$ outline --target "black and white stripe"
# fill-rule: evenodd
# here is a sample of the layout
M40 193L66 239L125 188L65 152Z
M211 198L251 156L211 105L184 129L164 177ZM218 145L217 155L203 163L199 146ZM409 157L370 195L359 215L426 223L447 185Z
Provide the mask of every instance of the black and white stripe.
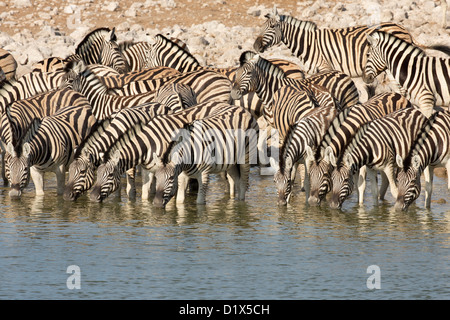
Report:
M430 209L433 181L433 172L435 167L445 167L449 173L450 171L450 113L442 109L438 109L432 115L429 120L429 124L421 132L406 158L402 158L399 154L395 157L399 170L397 175L398 193L395 205L395 210L405 210L419 197L421 189L421 183L420 178L422 173L424 173L425 181L425 206ZM450 178L448 178L448 189L450 192Z
M54 171L57 176L57 189L58 194L62 194L64 187L66 167L69 165L73 158L73 151L89 133L91 128L96 122L95 118L92 114L90 107L69 106L61 109L54 114L43 119L36 119L33 121L24 137L14 145L10 142L6 148L8 156L7 176L11 185L10 196L17 197L21 195L22 191L27 184L31 174L36 190L36 195L40 195L44 194L44 180L43 176L45 171Z
M343 201L352 191L353 181L349 181L349 184L344 184L340 175L340 166L344 150L349 145L359 128L368 122L385 116L395 111L412 106L410 102L400 94L394 93L382 93L373 97L363 104L358 104L341 111L332 123L320 144L319 148L309 151L311 155L308 159L307 163L309 175L309 179L311 182L311 198L308 200L311 205L318 204L324 199L328 191L331 191L331 197L330 206L334 208L340 207ZM361 204L363 200L363 193L361 191L359 200ZM327 190L327 192L318 192L319 190ZM340 189L341 186L347 189Z
M430 116L434 106L450 107L450 58L442 58L431 56L427 56L421 48L385 32L376 31L366 37L370 46L367 62L364 71L364 82L371 83L377 75L384 71L392 75L402 91L406 93L409 100L414 104L420 107L426 116ZM450 47L440 46L435 47L446 51L450 55Z

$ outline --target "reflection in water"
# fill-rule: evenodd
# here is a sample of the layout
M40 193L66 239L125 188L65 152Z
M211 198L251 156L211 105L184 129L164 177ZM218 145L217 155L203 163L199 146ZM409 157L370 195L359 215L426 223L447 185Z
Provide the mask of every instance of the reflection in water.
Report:
M295 186L291 203L284 207L276 206L276 193L272 177L259 176L256 170L251 173L251 184L246 202L232 199L226 194L227 182L220 177L212 177L206 205L195 205L196 193L189 191L184 204L169 203L165 209L155 208L150 201L141 201L139 194L135 200L129 200L124 193L119 197L112 196L102 203L91 202L87 193L74 202L64 201L48 183L45 196L36 197L31 184L19 200L10 200L7 188L0 188L0 269L5 271L0 276L0 298L56 298L243 299L297 299L358 298L376 299L383 298L450 298L446 283L441 283L442 276L448 274L450 262L449 248L450 214L448 206L444 201L433 202L431 210L423 209L423 196L406 212L394 212L392 197L376 206L368 200L364 206L357 205L356 194L346 201L342 210L332 210L324 203L319 207L308 207L304 194ZM379 265L383 273L382 288L379 292L369 291L365 286L367 267L373 264ZM83 276L82 289L78 292L68 290L65 285L67 275L64 270L71 264L79 265ZM447 199L446 180L435 178L433 199Z

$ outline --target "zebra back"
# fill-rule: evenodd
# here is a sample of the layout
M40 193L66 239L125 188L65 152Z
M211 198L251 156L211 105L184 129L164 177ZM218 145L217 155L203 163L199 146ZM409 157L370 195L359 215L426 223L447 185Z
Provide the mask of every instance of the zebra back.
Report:
M30 72L37 72L44 73L62 71L65 69L67 62L66 60L58 57L51 57L42 60L36 63L32 66L32 71Z

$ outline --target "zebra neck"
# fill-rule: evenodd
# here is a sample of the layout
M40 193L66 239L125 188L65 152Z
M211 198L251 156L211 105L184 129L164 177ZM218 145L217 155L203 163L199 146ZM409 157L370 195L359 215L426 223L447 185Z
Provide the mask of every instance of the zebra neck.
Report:
M307 73L312 74L316 73L319 69L321 72L322 57L319 51L317 37L316 37L318 30L316 24L312 22L299 20L288 16L281 16L281 31L283 35L283 42L300 61Z
M423 51L419 48L406 42L399 39L393 37L389 37L389 41L379 45L384 45L381 49L386 66L387 69L397 82L402 86L403 86L407 80L410 73L410 65L414 59L425 56ZM398 43L392 44L393 41Z
M109 98L109 101L116 96L107 95L107 88L93 73L85 75L87 76L82 75L82 88L80 93L86 96L86 97L92 105L93 107L103 103L105 98Z

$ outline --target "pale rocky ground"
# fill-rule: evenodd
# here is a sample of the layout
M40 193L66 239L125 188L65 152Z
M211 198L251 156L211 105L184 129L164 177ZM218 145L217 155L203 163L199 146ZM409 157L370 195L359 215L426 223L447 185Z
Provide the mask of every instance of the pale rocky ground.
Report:
M230 67L238 65L239 56L245 50L253 50L253 43L265 20L264 15L272 11L275 4L280 13L315 22L318 26L336 28L360 25L370 25L381 22L392 21L402 25L409 30L417 42L424 45L441 44L450 45L450 28L442 28L442 8L440 0L373 0L365 1L345 0L341 1L311 0L288 1L278 0L147 0L143 1L89 0L0 0L0 47L11 52L19 64L18 76L30 71L31 66L38 61L51 56L65 57L73 53L77 45L87 33L98 27L115 27L119 41L128 40L152 42L155 35L159 33L184 40L191 52L204 66ZM267 58L283 58L298 63L299 61L282 45L268 50L263 56ZM447 19L450 19L450 7L447 11ZM430 54L440 55L433 50Z

